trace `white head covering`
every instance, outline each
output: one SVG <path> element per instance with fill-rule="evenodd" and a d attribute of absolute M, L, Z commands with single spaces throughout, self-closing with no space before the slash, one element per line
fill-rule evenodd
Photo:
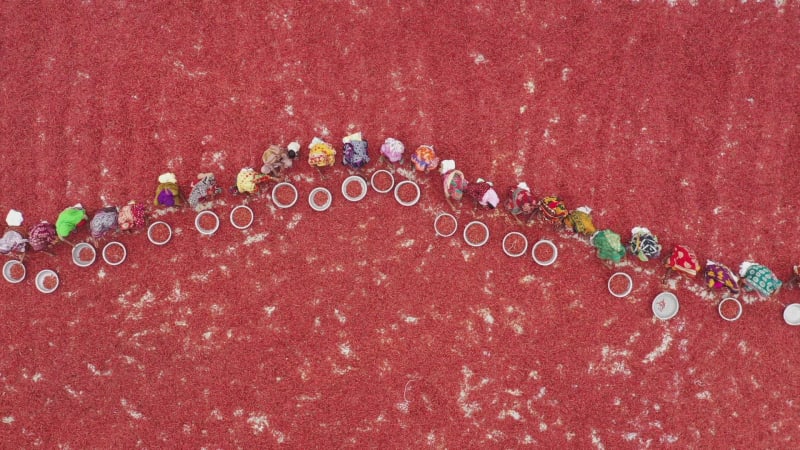
<path fill-rule="evenodd" d="M 20 226 L 23 221 L 23 216 L 21 212 L 11 209 L 8 213 L 6 219 L 6 223 L 10 226 Z"/>
<path fill-rule="evenodd" d="M 300 148 L 300 144 L 297 142 L 291 142 L 288 146 L 288 150 L 291 150 L 295 152 L 295 153 L 299 153 Z"/>
<path fill-rule="evenodd" d="M 500 201 L 497 193 L 494 189 L 490 189 L 483 195 L 483 202 L 489 205 L 493 208 L 497 207 Z"/>
<path fill-rule="evenodd" d="M 177 183 L 177 179 L 174 173 L 172 173 L 168 172 L 168 173 L 161 174 L 158 178 L 159 183 Z"/>
<path fill-rule="evenodd" d="M 442 160 L 440 164 L 440 172 L 443 174 L 455 169 L 456 165 L 454 160 Z"/>

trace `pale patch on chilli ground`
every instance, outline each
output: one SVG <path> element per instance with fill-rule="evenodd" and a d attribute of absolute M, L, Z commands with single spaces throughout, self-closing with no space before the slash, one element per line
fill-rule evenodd
<path fill-rule="evenodd" d="M 88 362 L 87 367 L 88 369 L 92 375 L 97 376 L 105 376 L 103 377 L 111 376 L 113 372 L 109 369 L 102 371 L 97 370 L 96 366 Z"/>
<path fill-rule="evenodd" d="M 354 352 L 353 351 L 350 346 L 349 342 L 345 342 L 343 343 L 339 343 L 337 347 L 338 347 L 340 353 L 347 358 L 351 358 L 355 356 Z"/>
<path fill-rule="evenodd" d="M 338 321 L 342 324 L 346 323 L 347 319 L 345 315 L 337 309 L 334 309 L 334 314 Z"/>
<path fill-rule="evenodd" d="M 642 361 L 643 364 L 652 363 L 656 359 L 664 354 L 670 347 L 673 338 L 668 332 L 663 335 L 661 344 L 648 354 L 645 357 Z"/>
<path fill-rule="evenodd" d="M 591 438 L 593 446 L 599 450 L 603 450 L 606 448 L 605 447 L 596 429 L 592 429 L 591 434 Z"/>
<path fill-rule="evenodd" d="M 489 308 L 484 308 L 477 311 L 476 314 L 480 316 L 487 324 L 492 325 L 494 324 L 494 317 L 493 317 Z"/>
<path fill-rule="evenodd" d="M 499 413 L 497 418 L 500 420 L 504 420 L 506 417 L 510 417 L 516 421 L 520 421 L 521 417 L 520 413 L 514 410 L 501 410 Z"/>
<path fill-rule="evenodd" d="M 488 61 L 484 55 L 478 52 L 474 51 L 469 53 L 469 57 L 473 58 L 473 62 L 477 65 L 484 64 L 486 64 Z"/>
<path fill-rule="evenodd" d="M 711 392 L 709 391 L 703 391 L 696 394 L 695 395 L 696 398 L 702 400 L 711 400 Z"/>
<path fill-rule="evenodd" d="M 529 79 L 531 80 L 526 81 L 523 86 L 525 90 L 528 94 L 534 94 L 536 89 L 536 85 L 534 79 Z"/>
<path fill-rule="evenodd" d="M 79 390 L 77 391 L 74 389 L 69 385 L 65 385 L 64 388 L 67 393 L 72 397 L 74 398 L 78 398 L 84 394 L 84 390 Z"/>
<path fill-rule="evenodd" d="M 417 324 L 419 320 L 417 317 L 412 316 L 401 313 L 400 316 L 403 321 L 410 324 Z"/>
<path fill-rule="evenodd" d="M 246 422 L 250 425 L 252 430 L 255 435 L 260 434 L 267 428 L 269 428 L 269 422 L 265 414 L 252 412 Z"/>
<path fill-rule="evenodd" d="M 470 418 L 473 414 L 481 409 L 481 407 L 479 403 L 475 401 L 469 401 L 470 392 L 489 383 L 487 379 L 482 379 L 480 383 L 475 387 L 470 386 L 470 381 L 474 374 L 467 366 L 463 366 L 462 369 L 463 379 L 457 403 L 464 413 L 465 417 Z"/>
<path fill-rule="evenodd" d="M 121 398 L 120 402 L 123 408 L 133 419 L 139 420 L 143 418 L 143 414 L 141 412 L 137 411 L 135 407 L 128 402 L 125 398 Z"/>
<path fill-rule="evenodd" d="M 626 362 L 631 353 L 629 350 L 623 349 L 613 349 L 607 345 L 604 345 L 601 351 L 601 361 L 596 365 L 590 362 L 587 373 L 592 374 L 599 370 L 611 375 L 621 374 L 625 376 L 631 376 L 631 371 Z"/>
<path fill-rule="evenodd" d="M 302 218 L 304 216 L 300 213 L 294 213 L 292 216 L 291 220 L 287 223 L 286 227 L 289 231 L 295 228 Z"/>

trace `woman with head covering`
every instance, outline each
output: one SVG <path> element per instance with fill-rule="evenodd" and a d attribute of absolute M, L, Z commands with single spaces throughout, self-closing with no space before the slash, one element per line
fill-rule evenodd
<path fill-rule="evenodd" d="M 634 227 L 632 230 L 632 237 L 629 246 L 629 251 L 641 261 L 647 261 L 650 259 L 659 257 L 661 253 L 662 248 L 658 241 L 657 237 L 650 232 L 650 230 L 644 227 Z"/>
<path fill-rule="evenodd" d="M 537 203 L 528 186 L 525 182 L 520 182 L 517 186 L 509 189 L 508 198 L 506 202 L 506 209 L 516 218 L 518 222 L 523 223 L 519 216 L 526 216 L 528 220 L 536 210 L 537 206 Z"/>
<path fill-rule="evenodd" d="M 321 177 L 324 178 L 324 175 L 321 169 L 327 167 L 331 167 L 335 165 L 335 160 L 336 150 L 329 144 L 316 137 L 310 142 L 309 149 L 308 164 L 317 169 Z"/>
<path fill-rule="evenodd" d="M 766 298 L 779 291 L 782 285 L 782 283 L 771 270 L 764 266 L 753 262 L 743 262 L 740 266 L 739 274 L 745 291 L 755 291 L 761 298 Z"/>
<path fill-rule="evenodd" d="M 436 155 L 436 153 L 432 145 L 421 145 L 416 150 L 414 154 L 412 154 L 411 159 L 417 170 L 423 172 L 427 173 L 437 168 L 439 164 L 440 160 Z"/>
<path fill-rule="evenodd" d="M 727 288 L 732 295 L 737 295 L 740 291 L 738 278 L 734 272 L 723 264 L 708 260 L 705 266 L 704 271 L 706 285 L 710 288 L 717 290 Z"/>
<path fill-rule="evenodd" d="M 133 231 L 147 226 L 147 209 L 145 204 L 131 200 L 129 203 L 119 208 L 117 217 L 119 229 L 123 231 Z"/>
<path fill-rule="evenodd" d="M 175 174 L 171 173 L 165 173 L 160 175 L 158 179 L 159 183 L 156 189 L 156 193 L 154 201 L 154 206 L 173 207 L 178 207 L 183 205 L 183 197 L 177 182 Z"/>
<path fill-rule="evenodd" d="M 6 220 L 8 227 L 0 239 L 0 253 L 11 257 L 13 253 L 18 253 L 20 262 L 23 260 L 28 242 L 24 234 L 25 230 L 21 227 L 23 219 L 21 213 L 12 209 L 8 214 Z"/>
<path fill-rule="evenodd" d="M 58 238 L 55 226 L 47 221 L 41 221 L 30 228 L 28 232 L 28 242 L 32 250 L 39 252 L 43 252 L 48 254 L 53 255 L 49 250 L 54 245 L 58 242 Z"/>
<path fill-rule="evenodd" d="M 610 230 L 604 230 L 598 231 L 590 238 L 590 242 L 597 250 L 597 254 L 600 259 L 613 262 L 614 263 L 619 263 L 624 257 L 626 253 L 625 247 L 623 246 L 620 235 Z"/>
<path fill-rule="evenodd" d="M 444 160 L 441 164 L 440 171 L 443 178 L 443 185 L 445 198 L 452 209 L 456 209 L 451 200 L 460 201 L 462 200 L 464 191 L 468 184 L 468 183 L 463 173 L 455 168 L 455 162 L 452 160 Z"/>
<path fill-rule="evenodd" d="M 568 213 L 563 222 L 566 228 L 570 229 L 575 233 L 581 234 L 587 236 L 591 236 L 596 232 L 596 228 L 591 217 L 591 208 L 586 206 L 582 206 Z"/>
<path fill-rule="evenodd" d="M 107 206 L 96 212 L 89 225 L 90 231 L 90 240 L 95 247 L 99 247 L 99 240 L 111 232 L 117 230 L 118 226 L 118 211 L 116 207 L 112 206 Z"/>
<path fill-rule="evenodd" d="M 196 211 L 202 202 L 213 199 L 217 195 L 221 193 L 222 189 L 218 187 L 214 173 L 200 173 L 197 177 L 198 181 L 193 185 L 188 200 L 189 205 Z"/>
<path fill-rule="evenodd" d="M 246 194 L 250 195 L 258 193 L 262 184 L 279 181 L 278 179 L 270 175 L 265 174 L 255 171 L 253 168 L 247 167 L 242 169 L 241 169 L 237 176 L 236 186 L 233 187 L 232 192 L 236 194 Z"/>
<path fill-rule="evenodd" d="M 262 166 L 260 170 L 261 174 L 271 175 L 277 177 L 286 169 L 292 167 L 294 161 L 299 155 L 300 146 L 298 142 L 291 142 L 288 146 L 288 148 L 284 148 L 277 145 L 271 145 L 265 151 L 262 156 Z"/>
<path fill-rule="evenodd" d="M 385 140 L 380 149 L 381 155 L 381 161 L 387 160 L 391 163 L 402 163 L 405 149 L 404 144 L 400 141 L 390 137 Z"/>
<path fill-rule="evenodd" d="M 555 224 L 561 224 L 565 218 L 569 213 L 563 201 L 557 196 L 553 195 L 542 198 L 539 202 L 538 209 L 546 221 Z"/>
<path fill-rule="evenodd" d="M 664 277 L 665 282 L 671 271 L 675 271 L 691 278 L 694 278 L 701 269 L 701 266 L 697 257 L 691 249 L 682 245 L 676 245 L 671 254 L 665 261 L 665 265 L 667 271 Z"/>
<path fill-rule="evenodd" d="M 72 207 L 69 207 L 62 211 L 57 218 L 55 226 L 57 235 L 59 239 L 66 242 L 71 245 L 74 245 L 66 239 L 76 228 L 86 222 L 88 218 L 88 216 L 85 210 L 80 203 L 79 203 Z"/>
<path fill-rule="evenodd" d="M 343 157 L 342 164 L 350 168 L 356 170 L 360 169 L 370 161 L 368 154 L 368 144 L 366 140 L 363 140 L 362 133 L 360 132 L 349 135 L 343 138 Z"/>
<path fill-rule="evenodd" d="M 465 189 L 464 192 L 482 207 L 493 209 L 497 207 L 499 203 L 499 196 L 493 187 L 493 183 L 485 181 L 481 177 L 474 182 L 468 184 Z"/>

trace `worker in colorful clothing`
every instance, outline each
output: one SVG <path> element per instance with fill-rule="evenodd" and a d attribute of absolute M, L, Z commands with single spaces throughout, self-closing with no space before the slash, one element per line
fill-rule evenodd
<path fill-rule="evenodd" d="M 250 195 L 258 193 L 260 190 L 261 185 L 271 182 L 278 182 L 279 179 L 270 175 L 265 174 L 255 171 L 253 168 L 248 167 L 241 169 L 237 176 L 236 186 L 235 186 L 230 190 L 236 194 L 245 194 Z"/>
<path fill-rule="evenodd" d="M 506 209 L 516 218 L 518 222 L 523 223 L 520 217 L 525 217 L 527 222 L 537 209 L 537 203 L 531 192 L 531 190 L 525 182 L 520 182 L 517 186 L 509 189 L 508 198 L 506 202 Z"/>
<path fill-rule="evenodd" d="M 294 159 L 299 157 L 300 144 L 297 142 L 292 142 L 285 148 L 275 145 L 270 145 L 262 156 L 262 162 L 261 173 L 277 177 L 281 175 L 284 170 L 292 167 Z"/>
<path fill-rule="evenodd" d="M 222 189 L 218 186 L 215 175 L 212 173 L 201 173 L 196 176 L 198 181 L 193 184 L 187 201 L 191 207 L 197 211 L 201 209 L 201 203 L 204 202 L 213 200 L 218 195 L 222 193 Z"/>
<path fill-rule="evenodd" d="M 390 137 L 385 140 L 380 149 L 381 155 L 381 162 L 388 161 L 393 164 L 398 163 L 402 164 L 405 149 L 404 144 L 400 141 Z"/>
<path fill-rule="evenodd" d="M 316 168 L 324 179 L 324 175 L 320 169 L 334 166 L 335 160 L 336 150 L 329 144 L 317 137 L 316 137 L 310 142 L 309 149 L 308 164 Z"/>
<path fill-rule="evenodd" d="M 597 231 L 590 214 L 591 214 L 592 209 L 586 206 L 582 206 L 568 213 L 563 221 L 565 227 L 571 230 L 575 233 L 590 237 Z"/>
<path fill-rule="evenodd" d="M 631 231 L 632 237 L 628 247 L 631 254 L 632 254 L 642 261 L 647 261 L 650 259 L 658 258 L 660 256 L 662 248 L 656 236 L 650 232 L 650 230 L 644 227 L 634 227 Z"/>
<path fill-rule="evenodd" d="M 747 291 L 755 291 L 761 298 L 766 298 L 778 292 L 782 285 L 782 283 L 771 270 L 764 266 L 753 262 L 743 262 L 740 266 L 739 275 L 740 275 L 743 287 Z"/>
<path fill-rule="evenodd" d="M 119 229 L 123 231 L 134 231 L 146 227 L 148 222 L 147 213 L 147 208 L 145 204 L 131 200 L 129 203 L 119 208 L 117 216 L 118 224 Z"/>
<path fill-rule="evenodd" d="M 158 179 L 159 185 L 157 186 L 154 201 L 154 206 L 171 207 L 178 207 L 182 206 L 184 201 L 183 196 L 178 185 L 177 179 L 174 173 L 168 173 L 170 172 L 159 175 Z"/>
<path fill-rule="evenodd" d="M 493 183 L 486 181 L 479 177 L 475 182 L 469 183 L 464 190 L 465 195 L 466 194 L 482 207 L 492 209 L 496 208 L 499 204 L 500 200 L 497 193 L 493 187 Z"/>
<path fill-rule="evenodd" d="M 68 243 L 69 245 L 74 246 L 71 242 L 66 239 L 76 228 L 84 223 L 88 220 L 88 216 L 82 205 L 79 203 L 75 205 L 67 208 L 62 211 L 57 218 L 55 226 L 57 235 L 60 240 Z"/>
<path fill-rule="evenodd" d="M 16 252 L 20 261 L 23 261 L 28 244 L 28 240 L 25 235 L 25 230 L 21 227 L 23 219 L 21 213 L 12 209 L 9 212 L 6 219 L 7 226 L 8 226 L 0 240 L 0 253 L 12 257 Z"/>
<path fill-rule="evenodd" d="M 412 154 L 411 159 L 417 170 L 421 172 L 428 173 L 438 168 L 440 160 L 436 155 L 436 153 L 432 145 L 421 145 L 416 150 L 414 154 Z"/>
<path fill-rule="evenodd" d="M 59 241 L 55 226 L 47 221 L 41 221 L 32 226 L 28 231 L 28 242 L 32 250 L 45 253 L 54 256 L 54 254 L 49 250 Z"/>
<path fill-rule="evenodd" d="M 665 261 L 666 273 L 663 281 L 666 282 L 671 271 L 674 271 L 689 277 L 694 278 L 701 269 L 701 266 L 697 257 L 691 249 L 683 245 L 676 245 L 670 255 Z"/>
<path fill-rule="evenodd" d="M 99 240 L 108 234 L 118 229 L 118 209 L 113 206 L 107 206 L 96 212 L 89 225 L 90 231 L 90 235 L 89 240 L 95 247 L 99 247 Z"/>
<path fill-rule="evenodd" d="M 560 225 L 569 213 L 563 201 L 557 196 L 553 195 L 542 198 L 539 202 L 538 210 L 546 222 Z"/>
<path fill-rule="evenodd" d="M 626 253 L 626 249 L 622 243 L 620 235 L 610 230 L 606 229 L 606 230 L 597 231 L 590 239 L 590 244 L 594 246 L 597 250 L 597 255 L 601 260 L 608 261 L 615 263 L 619 263 L 624 257 Z"/>
<path fill-rule="evenodd" d="M 455 161 L 451 160 L 445 160 L 441 162 L 440 170 L 443 180 L 444 195 L 446 200 L 452 209 L 456 209 L 452 201 L 461 201 L 463 196 L 464 191 L 468 184 L 467 180 L 462 172 L 456 169 Z"/>
<path fill-rule="evenodd" d="M 365 166 L 370 160 L 368 154 L 368 145 L 367 141 L 363 139 L 361 131 L 350 135 L 343 138 L 343 158 L 342 163 L 351 169 L 358 170 Z"/>
<path fill-rule="evenodd" d="M 717 290 L 726 289 L 733 295 L 738 295 L 740 291 L 739 280 L 737 276 L 733 271 L 723 264 L 709 260 L 708 260 L 704 269 L 704 276 L 707 287 Z"/>

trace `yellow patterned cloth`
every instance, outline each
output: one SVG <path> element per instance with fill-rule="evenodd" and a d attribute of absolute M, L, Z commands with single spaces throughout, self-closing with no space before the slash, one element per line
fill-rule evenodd
<path fill-rule="evenodd" d="M 327 167 L 335 165 L 335 159 L 336 151 L 332 146 L 324 142 L 319 142 L 310 147 L 308 161 L 311 166 L 316 167 Z"/>
<path fill-rule="evenodd" d="M 268 175 L 257 172 L 251 168 L 245 168 L 240 171 L 237 176 L 237 188 L 240 193 L 254 194 L 254 193 L 258 192 L 260 184 L 271 181 L 273 179 Z"/>
<path fill-rule="evenodd" d="M 564 219 L 565 226 L 573 231 L 573 232 L 589 236 L 593 235 L 596 231 L 596 228 L 589 213 L 579 210 L 573 210 Z"/>

